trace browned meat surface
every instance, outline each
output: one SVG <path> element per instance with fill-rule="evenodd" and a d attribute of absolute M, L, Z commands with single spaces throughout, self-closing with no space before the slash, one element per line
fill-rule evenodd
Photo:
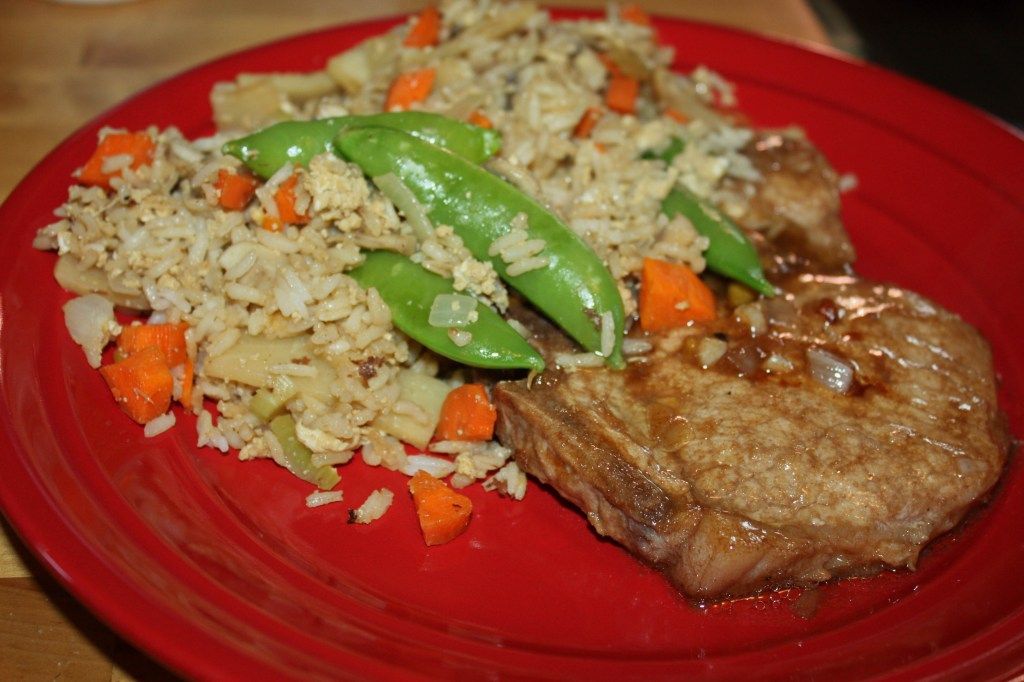
<path fill-rule="evenodd" d="M 736 220 L 746 229 L 765 234 L 773 244 L 812 262 L 816 267 L 826 270 L 837 269 L 854 261 L 855 252 L 841 221 L 838 176 L 823 155 L 806 140 L 778 133 L 762 132 L 744 150 L 765 180 L 752 186 L 755 192 L 744 215 Z"/>
<path fill-rule="evenodd" d="M 580 507 L 598 532 L 610 536 L 662 572 L 687 595 L 702 599 L 748 594 L 767 587 L 818 582 L 834 577 L 875 572 L 883 566 L 913 566 L 924 543 L 952 527 L 999 478 L 1009 443 L 996 402 L 992 363 L 987 344 L 972 327 L 909 291 L 846 277 L 801 274 L 784 284 L 787 295 L 758 303 L 742 322 L 733 319 L 660 337 L 651 356 L 622 371 L 548 372 L 532 383 L 508 382 L 495 386 L 499 440 L 515 449 L 518 464 Z M 847 392 L 840 394 L 810 376 L 806 351 L 825 348 L 857 371 Z M 707 369 L 698 363 L 701 340 L 715 333 L 728 340 L 728 352 Z M 766 316 L 762 329 L 757 310 Z"/>

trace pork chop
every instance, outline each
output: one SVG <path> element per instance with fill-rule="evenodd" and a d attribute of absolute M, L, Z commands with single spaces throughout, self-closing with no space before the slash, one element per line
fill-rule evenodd
<path fill-rule="evenodd" d="M 913 567 L 924 544 L 960 521 L 967 509 L 993 486 L 1005 463 L 1009 440 L 997 403 L 991 354 L 985 341 L 970 325 L 912 292 L 847 276 L 802 274 L 781 284 L 785 295 L 758 302 L 743 315 L 657 337 L 653 353 L 620 372 L 598 369 L 548 372 L 533 382 L 503 382 L 494 387 L 500 441 L 514 450 L 518 464 L 582 509 L 593 527 L 663 572 L 684 594 L 700 600 L 745 595 L 770 587 L 811 584 L 842 576 L 870 574 L 885 566 Z M 701 365 L 707 337 L 727 340 L 726 353 L 708 368 Z M 829 362 L 812 372 L 810 360 Z M 852 382 L 835 381 L 852 370 Z"/>
<path fill-rule="evenodd" d="M 737 222 L 749 231 L 766 237 L 767 241 L 762 243 L 773 252 L 784 252 L 799 257 L 808 265 L 820 270 L 837 270 L 855 261 L 855 250 L 841 222 L 838 175 L 821 152 L 805 138 L 790 133 L 762 131 L 746 147 L 743 152 L 762 176 L 762 181 L 747 184 L 752 194 L 743 214 L 737 217 Z M 729 179 L 726 185 L 744 184 L 741 180 Z"/>

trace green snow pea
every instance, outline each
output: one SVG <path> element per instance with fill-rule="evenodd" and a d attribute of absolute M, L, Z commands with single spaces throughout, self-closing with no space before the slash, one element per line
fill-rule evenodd
<path fill-rule="evenodd" d="M 718 210 L 701 201 L 687 189 L 677 186 L 662 201 L 662 211 L 670 218 L 682 214 L 690 220 L 697 232 L 708 238 L 709 244 L 704 256 L 709 269 L 746 285 L 767 296 L 774 296 L 777 292 L 775 288 L 765 277 L 756 249 L 739 227 Z"/>
<path fill-rule="evenodd" d="M 404 183 L 423 207 L 434 224 L 451 226 L 475 258 L 491 262 L 500 276 L 589 351 L 600 352 L 602 319 L 605 313 L 611 314 L 614 345 L 606 362 L 614 367 L 624 367 L 621 350 L 624 319 L 622 300 L 615 281 L 597 255 L 573 232 L 545 208 L 510 184 L 465 159 L 399 130 L 368 126 L 343 130 L 335 138 L 335 149 L 345 158 L 358 165 L 370 178 L 392 173 Z M 519 274 L 509 274 L 509 267 L 499 255 L 491 256 L 488 252 L 493 242 L 512 231 L 512 221 L 521 213 L 526 215 L 528 239 L 544 240 L 544 248 L 537 256 L 547 258 L 547 265 Z"/>
<path fill-rule="evenodd" d="M 684 143 L 679 137 L 672 137 L 665 149 L 660 151 L 648 150 L 641 154 L 641 158 L 647 160 L 659 159 L 663 161 L 667 164 L 670 164 L 677 154 L 683 151 L 684 147 Z"/>
<path fill-rule="evenodd" d="M 501 148 L 501 135 L 497 131 L 486 129 L 429 112 L 407 111 L 358 116 L 345 116 L 306 121 L 286 121 L 275 124 L 244 137 L 225 143 L 222 148 L 223 153 L 235 156 L 257 175 L 266 179 L 287 163 L 305 166 L 317 154 L 333 151 L 332 140 L 339 131 L 355 126 L 372 125 L 399 129 L 426 141 L 443 147 L 475 163 L 481 163 L 495 154 Z"/>
<path fill-rule="evenodd" d="M 544 360 L 535 349 L 493 310 L 481 303 L 476 308 L 478 319 L 462 328 L 473 336 L 466 345 L 460 346 L 454 343 L 448 334 L 448 329 L 431 326 L 428 322 L 431 307 L 438 294 L 456 294 L 451 281 L 429 271 L 400 254 L 387 251 L 367 251 L 364 263 L 347 274 L 365 288 L 375 287 L 390 310 L 395 326 L 420 343 L 439 354 L 466 365 L 495 369 L 526 369 L 542 371 L 545 365 Z"/>
<path fill-rule="evenodd" d="M 670 218 L 682 214 L 691 221 L 697 232 L 709 239 L 709 245 L 704 255 L 708 268 L 713 271 L 742 283 L 767 296 L 774 296 L 777 292 L 774 286 L 766 279 L 756 250 L 741 228 L 719 211 L 701 200 L 682 185 L 677 185 L 662 202 L 662 212 Z M 666 149 L 660 152 L 645 152 L 642 157 L 648 159 L 660 159 L 669 165 L 685 145 L 681 139 L 673 137 Z"/>

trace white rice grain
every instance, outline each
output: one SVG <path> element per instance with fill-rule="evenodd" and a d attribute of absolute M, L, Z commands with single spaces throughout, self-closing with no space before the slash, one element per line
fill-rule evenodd
<path fill-rule="evenodd" d="M 236 300 L 259 305 L 263 305 L 266 300 L 264 292 L 254 287 L 244 285 L 233 282 L 225 285 L 224 290 L 225 294 L 230 298 Z"/>
<path fill-rule="evenodd" d="M 229 448 L 227 440 L 221 432 L 213 423 L 212 414 L 206 410 L 202 410 L 197 420 L 197 447 L 201 447 L 208 446 L 213 447 L 223 452 L 227 452 Z"/>
<path fill-rule="evenodd" d="M 145 437 L 150 438 L 160 434 L 172 428 L 176 422 L 176 418 L 173 412 L 168 412 L 146 423 L 144 429 L 144 433 Z"/>
<path fill-rule="evenodd" d="M 521 501 L 525 495 L 527 486 L 527 479 L 525 473 L 521 471 L 515 461 L 506 464 L 495 474 L 484 481 L 483 486 L 486 491 L 497 491 L 501 494 Z"/>
<path fill-rule="evenodd" d="M 622 345 L 623 353 L 627 355 L 638 355 L 645 354 L 651 351 L 653 347 L 649 341 L 642 339 L 636 339 L 624 338 Z"/>
<path fill-rule="evenodd" d="M 472 334 L 467 331 L 454 328 L 448 329 L 448 337 L 456 346 L 463 347 L 469 344 L 472 340 Z"/>
<path fill-rule="evenodd" d="M 371 493 L 363 504 L 358 509 L 350 510 L 349 515 L 349 523 L 368 524 L 382 517 L 391 505 L 394 497 L 393 493 L 384 487 Z"/>
<path fill-rule="evenodd" d="M 411 455 L 407 457 L 406 464 L 400 469 L 401 473 L 411 477 L 419 471 L 423 471 L 437 478 L 444 478 L 452 474 L 455 470 L 455 464 L 451 461 L 447 459 L 425 455 Z"/>
<path fill-rule="evenodd" d="M 615 331 L 613 315 L 611 311 L 606 311 L 601 315 L 600 340 L 600 354 L 606 358 L 610 357 L 614 350 L 615 342 Z"/>
<path fill-rule="evenodd" d="M 548 257 L 533 257 L 517 261 L 507 267 L 506 272 L 508 276 L 518 276 L 534 270 L 544 268 L 548 266 L 550 261 Z"/>
<path fill-rule="evenodd" d="M 105 157 L 101 165 L 101 173 L 109 175 L 117 173 L 127 169 L 133 163 L 134 159 L 133 155 L 129 154 L 118 154 Z"/>
<path fill-rule="evenodd" d="M 521 229 L 514 229 L 498 238 L 493 241 L 488 249 L 488 255 L 492 257 L 498 256 L 503 251 L 524 242 L 528 239 L 528 235 L 526 231 Z"/>
<path fill-rule="evenodd" d="M 432 422 L 427 414 L 420 406 L 408 400 L 398 400 L 393 406 L 392 411 L 394 414 L 407 416 L 416 421 L 422 424 L 428 424 Z"/>
<path fill-rule="evenodd" d="M 294 377 L 308 377 L 312 378 L 317 376 L 317 371 L 315 367 L 311 365 L 307 365 L 296 363 L 282 363 L 273 365 L 268 368 L 269 373 Z"/>
<path fill-rule="evenodd" d="M 317 491 L 312 493 L 305 498 L 305 503 L 308 508 L 313 508 L 333 503 L 341 502 L 343 499 L 343 492 L 338 489 L 333 491 Z"/>
<path fill-rule="evenodd" d="M 293 174 L 294 170 L 294 166 L 290 163 L 286 163 L 268 178 L 264 186 L 276 190 L 276 188 Z"/>
<path fill-rule="evenodd" d="M 267 230 L 257 230 L 256 235 L 257 239 L 260 243 L 268 248 L 281 253 L 296 253 L 300 251 L 301 247 L 298 241 L 290 238 L 284 233 L 275 232 Z"/>
<path fill-rule="evenodd" d="M 508 318 L 506 321 L 509 325 L 511 327 L 521 336 L 528 339 L 531 335 L 530 331 L 520 322 L 512 318 Z"/>
<path fill-rule="evenodd" d="M 241 336 L 241 331 L 236 328 L 228 328 L 214 335 L 210 340 L 206 348 L 208 357 L 215 357 L 222 354 L 237 343 Z"/>
<path fill-rule="evenodd" d="M 500 254 L 502 258 L 507 264 L 511 264 L 539 254 L 546 246 L 546 241 L 542 239 L 527 240 L 501 250 Z"/>
<path fill-rule="evenodd" d="M 555 355 L 555 361 L 558 366 L 565 369 L 599 367 L 604 364 L 605 358 L 595 353 L 578 353 L 574 354 L 568 353 L 559 353 Z"/>

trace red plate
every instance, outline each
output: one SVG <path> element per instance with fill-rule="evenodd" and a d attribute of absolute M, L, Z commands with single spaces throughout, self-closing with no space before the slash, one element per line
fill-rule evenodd
<path fill-rule="evenodd" d="M 520 504 L 472 489 L 476 516 L 467 533 L 446 547 L 424 548 L 400 475 L 354 465 L 341 469 L 346 498 L 358 504 L 371 489 L 387 484 L 399 494 L 390 513 L 371 527 L 345 525 L 345 504 L 307 511 L 302 501 L 309 488 L 266 461 L 246 464 L 194 445 L 194 419 L 184 418 L 180 429 L 150 440 L 115 408 L 102 381 L 64 330 L 60 305 L 66 298 L 50 276 L 55 256 L 31 249 L 32 236 L 63 200 L 71 171 L 91 153 L 99 126 L 177 125 L 189 137 L 211 132 L 207 95 L 212 84 L 243 71 L 315 69 L 330 55 L 392 25 L 381 22 L 332 29 L 249 50 L 194 69 L 130 99 L 78 131 L 37 166 L 0 209 L 0 349 L 3 440 L 0 491 L 5 512 L 29 545 L 72 591 L 127 637 L 172 667 L 194 676 L 321 678 L 382 676 L 637 678 L 704 676 L 713 680 L 743 676 L 846 679 L 872 676 L 1004 678 L 1024 670 L 1024 534 L 1024 483 L 1019 465 L 1011 466 L 993 503 L 964 528 L 934 544 L 915 571 L 825 586 L 816 615 L 803 619 L 791 608 L 796 593 L 784 593 L 697 610 L 676 596 L 663 579 L 590 531 L 583 517 L 536 484 Z M 660 20 L 661 39 L 677 47 L 679 69 L 705 63 L 736 83 L 742 105 L 760 125 L 801 124 L 841 171 L 856 172 L 861 185 L 843 200 L 862 273 L 912 287 L 962 314 L 991 340 L 1003 380 L 1001 400 L 1018 435 L 1024 427 L 1024 318 L 1019 314 L 1024 283 L 1024 142 L 1017 132 L 950 98 L 884 71 L 739 32 L 680 21 Z"/>

